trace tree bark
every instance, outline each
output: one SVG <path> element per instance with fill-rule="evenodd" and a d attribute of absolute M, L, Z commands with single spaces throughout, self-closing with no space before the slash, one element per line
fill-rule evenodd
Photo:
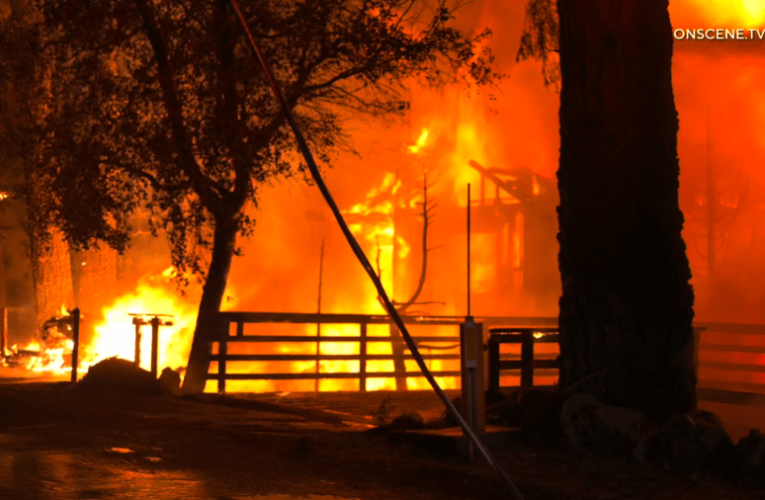
<path fill-rule="evenodd" d="M 206 331 L 211 325 L 205 319 L 207 314 L 220 311 L 225 292 L 227 280 L 234 253 L 237 231 L 236 217 L 229 217 L 225 220 L 217 220 L 215 227 L 211 262 L 204 285 L 188 363 L 182 387 L 183 393 L 200 393 L 204 391 L 206 380 L 210 365 L 210 356 L 212 352 L 211 332 Z"/>
<path fill-rule="evenodd" d="M 560 266 L 562 282 L 560 313 L 561 386 L 593 394 L 602 402 L 663 416 L 688 411 L 696 408 L 696 376 L 693 366 L 693 291 L 689 283 L 690 269 L 682 236 L 683 216 L 679 206 L 679 163 L 677 155 L 678 118 L 672 88 L 672 31 L 668 11 L 668 0 L 559 0 L 561 87 L 560 127 L 561 143 L 558 179 L 560 198 L 559 216 Z"/>

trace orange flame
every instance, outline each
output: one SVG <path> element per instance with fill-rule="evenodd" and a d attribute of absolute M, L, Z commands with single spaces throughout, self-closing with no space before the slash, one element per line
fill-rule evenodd
<path fill-rule="evenodd" d="M 170 267 L 157 276 L 146 278 L 140 282 L 136 290 L 117 299 L 102 311 L 103 320 L 95 327 L 95 336 L 85 348 L 80 367 L 83 371 L 102 360 L 114 356 L 133 361 L 135 356 L 136 327 L 132 321 L 133 315 L 142 314 L 147 321 L 154 314 L 169 315 L 172 319 L 172 325 L 159 327 L 158 352 L 158 367 L 160 371 L 165 367 L 175 368 L 184 367 L 187 361 L 196 320 L 197 310 L 196 303 L 188 297 L 183 297 L 172 282 L 174 269 Z M 140 367 L 149 370 L 151 360 L 151 326 L 138 326 L 141 331 L 141 354 Z"/>
<path fill-rule="evenodd" d="M 761 25 L 765 20 L 765 3 L 761 0 L 672 0 L 670 4 L 670 12 L 673 18 L 673 26 L 675 20 L 686 19 L 693 17 L 702 17 L 698 21 L 708 23 L 710 27 L 732 28 L 753 28 Z"/>
<path fill-rule="evenodd" d="M 423 129 L 420 135 L 415 144 L 408 147 L 409 152 L 416 154 L 425 146 L 429 135 L 428 129 Z"/>

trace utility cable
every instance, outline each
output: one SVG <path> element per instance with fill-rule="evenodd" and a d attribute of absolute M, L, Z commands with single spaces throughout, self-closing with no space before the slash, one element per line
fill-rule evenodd
<path fill-rule="evenodd" d="M 240 8 L 237 0 L 229 0 L 245 34 L 249 47 L 259 62 L 294 134 L 301 152 L 308 166 L 314 181 L 334 215 L 345 237 L 353 251 L 372 281 L 389 314 L 401 332 L 406 344 L 424 376 L 455 418 L 463 430 L 502 479 L 512 496 L 517 500 L 524 500 L 512 481 L 476 433 L 472 430 L 440 387 L 428 368 L 406 326 L 386 292 L 374 269 L 350 230 L 323 179 L 309 147 L 273 75 L 265 58 L 252 34 Z"/>

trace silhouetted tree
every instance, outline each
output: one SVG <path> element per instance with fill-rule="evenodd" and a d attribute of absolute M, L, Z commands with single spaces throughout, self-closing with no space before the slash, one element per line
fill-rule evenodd
<path fill-rule="evenodd" d="M 205 279 L 198 317 L 220 308 L 238 235 L 250 236 L 254 223 L 244 210 L 247 203 L 257 204 L 259 187 L 269 179 L 305 173 L 285 121 L 258 65 L 250 56 L 227 0 L 161 2 L 152 0 L 29 0 L 29 17 L 38 27 L 43 45 L 41 80 L 48 98 L 39 105 L 36 117 L 41 139 L 36 163 L 37 179 L 51 195 L 51 202 L 39 211 L 79 246 L 102 240 L 121 250 L 128 244 L 130 216 L 142 207 L 149 208 L 151 227 L 168 235 L 174 264 L 181 273 L 191 271 Z M 454 10 L 443 1 L 398 0 L 242 1 L 244 13 L 284 89 L 284 93 L 322 164 L 329 165 L 333 152 L 347 144 L 342 122 L 358 113 L 377 115 L 399 114 L 407 108 L 402 85 L 406 78 L 419 77 L 433 85 L 459 80 L 488 84 L 497 76 L 490 68 L 491 53 L 477 47 L 488 31 L 471 37 L 450 26 Z M 194 392 L 203 390 L 210 349 L 203 322 L 198 320 L 183 389 Z"/>
<path fill-rule="evenodd" d="M 561 143 L 558 179 L 560 198 L 559 217 L 560 267 L 563 291 L 560 303 L 560 385 L 595 394 L 602 402 L 665 415 L 695 409 L 696 402 L 692 324 L 694 299 L 685 244 L 680 236 L 684 220 L 678 204 L 679 166 L 677 155 L 678 117 L 674 102 L 671 70 L 673 43 L 667 0 L 558 0 L 557 11 L 560 26 L 559 43 L 536 44 L 538 50 L 559 46 L 561 86 L 560 127 Z M 538 19 L 549 19 L 551 1 L 531 0 L 548 6 L 548 12 L 529 9 Z M 526 26 L 550 26 L 532 20 Z"/>

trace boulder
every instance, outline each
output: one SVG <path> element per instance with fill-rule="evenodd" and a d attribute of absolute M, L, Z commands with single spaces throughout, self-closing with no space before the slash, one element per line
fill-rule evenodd
<path fill-rule="evenodd" d="M 752 429 L 746 437 L 740 439 L 734 450 L 734 464 L 733 479 L 741 484 L 752 485 L 765 483 L 765 438 L 758 429 Z"/>
<path fill-rule="evenodd" d="M 708 411 L 698 410 L 691 412 L 671 416 L 658 427 L 643 433 L 633 455 L 639 462 L 655 464 L 684 476 L 690 476 L 699 472 L 703 469 L 725 473 L 732 463 L 734 447 L 718 416 Z"/>
<path fill-rule="evenodd" d="M 591 394 L 575 394 L 565 401 L 562 407 L 560 418 L 567 445 L 578 451 L 587 451 L 600 456 L 630 456 L 635 448 L 640 438 L 642 423 L 644 418 L 643 414 L 626 408 L 603 405 Z"/>

